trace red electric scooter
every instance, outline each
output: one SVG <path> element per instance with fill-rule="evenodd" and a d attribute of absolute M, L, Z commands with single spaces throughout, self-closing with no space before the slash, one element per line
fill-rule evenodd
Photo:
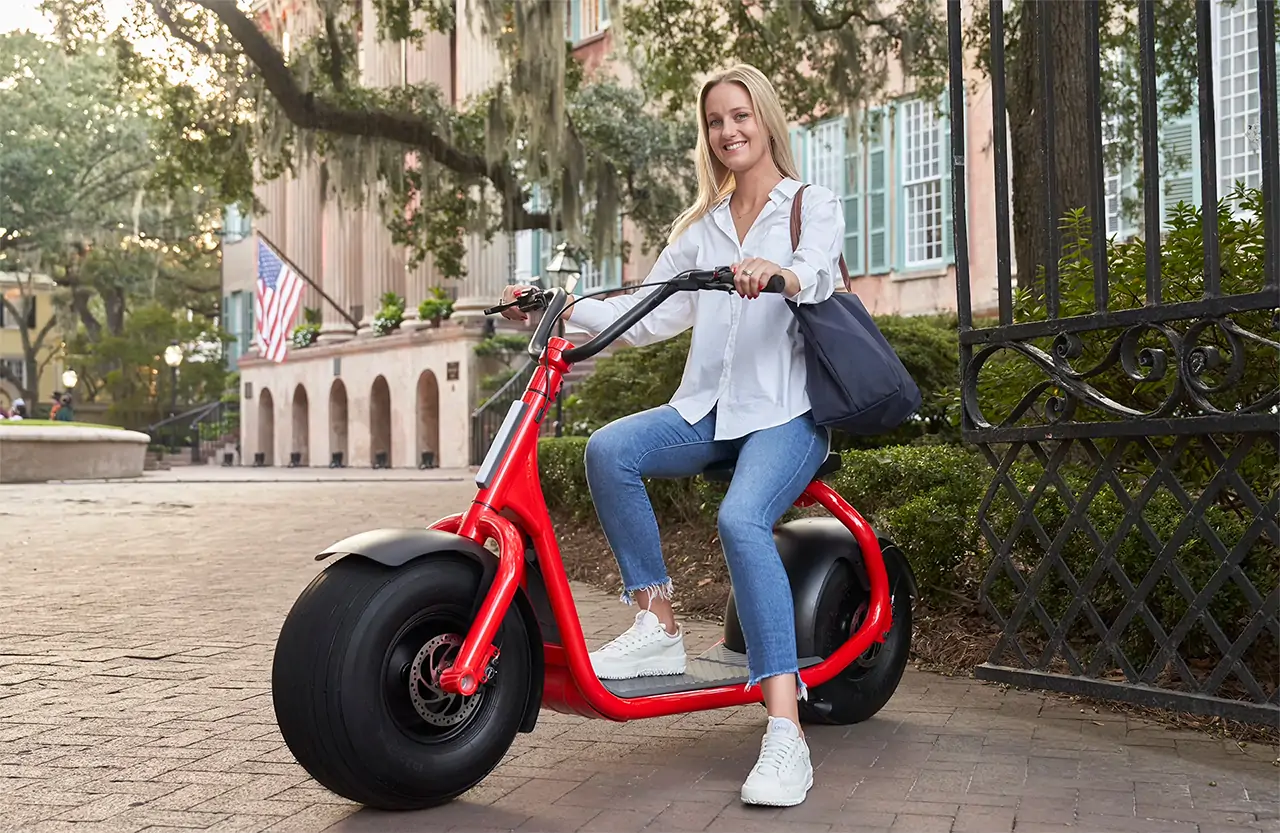
<path fill-rule="evenodd" d="M 759 686 L 747 690 L 746 647 L 730 594 L 722 641 L 689 663 L 685 675 L 602 682 L 594 673 L 540 484 L 536 451 L 540 426 L 550 412 L 570 366 L 599 352 L 678 291 L 733 291 L 731 269 L 687 271 L 653 290 L 598 336 L 579 347 L 551 334 L 568 301 L 563 289 L 531 290 L 511 304 L 528 311 L 546 309 L 528 349 L 540 361 L 523 397 L 512 405 L 475 477 L 479 491 L 468 509 L 423 528 L 372 530 L 338 541 L 315 558 L 342 555 L 313 580 L 293 605 L 278 638 L 272 672 L 274 706 L 281 733 L 295 758 L 322 786 L 352 801 L 387 810 L 419 809 L 447 802 L 478 784 L 501 760 L 518 733 L 533 731 L 540 708 L 618 721 L 763 702 Z M 808 722 L 851 724 L 870 718 L 888 701 L 900 681 L 909 654 L 915 579 L 902 552 L 876 535 L 860 514 L 820 479 L 841 467 L 839 454 L 831 454 L 795 505 L 821 504 L 832 516 L 780 523 L 774 534 L 791 583 L 802 681 L 810 688 L 800 714 Z M 709 479 L 729 480 L 730 462 L 702 474 Z M 780 292 L 782 279 L 777 275 L 765 291 Z"/>

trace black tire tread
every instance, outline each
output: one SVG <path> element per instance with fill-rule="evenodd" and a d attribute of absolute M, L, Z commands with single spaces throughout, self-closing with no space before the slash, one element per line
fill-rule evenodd
<path fill-rule="evenodd" d="M 893 619 L 888 636 L 879 656 L 878 663 L 870 677 L 855 681 L 839 676 L 809 691 L 809 700 L 798 703 L 802 722 L 825 725 L 850 725 L 864 722 L 879 712 L 892 696 L 900 682 L 909 659 L 912 629 L 912 602 L 904 577 L 891 575 L 890 579 L 894 601 Z M 826 655 L 837 646 L 827 646 L 822 655 Z"/>
<path fill-rule="evenodd" d="M 372 791 L 350 766 L 351 752 L 345 729 L 331 714 L 327 687 L 316 683 L 327 678 L 335 650 L 342 651 L 339 638 L 392 576 L 392 571 L 366 559 L 349 557 L 333 564 L 313 580 L 296 601 L 281 630 L 273 665 L 273 688 L 278 726 L 299 763 L 326 789 L 358 803 L 383 807 L 404 802 L 405 798 L 387 790 Z M 301 708 L 290 709 L 284 704 L 302 704 Z"/>

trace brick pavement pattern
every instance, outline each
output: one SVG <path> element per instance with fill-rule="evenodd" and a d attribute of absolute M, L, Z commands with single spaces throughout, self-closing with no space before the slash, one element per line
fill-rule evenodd
<path fill-rule="evenodd" d="M 310 556 L 334 540 L 361 529 L 430 520 L 462 507 L 472 493 L 466 481 L 300 482 L 260 473 L 260 482 L 188 482 L 154 479 L 133 483 L 0 487 L 0 831 L 121 833 L 204 830 L 218 833 L 412 831 L 813 831 L 999 833 L 1046 831 L 1205 833 L 1279 830 L 1276 749 L 1237 745 L 1081 707 L 1061 698 L 910 670 L 887 710 L 862 726 L 809 729 L 817 780 L 806 804 L 786 811 L 743 807 L 736 794 L 758 748 L 763 712 L 755 706 L 619 725 L 544 712 L 536 732 L 522 737 L 487 781 L 450 806 L 420 813 L 388 814 L 363 810 L 317 787 L 295 763 L 274 726 L 268 676 L 274 639 L 290 604 L 319 568 Z M 575 590 L 592 645 L 620 632 L 631 615 L 607 593 L 579 585 Z M 685 623 L 698 649 L 718 637 L 712 625 Z"/>

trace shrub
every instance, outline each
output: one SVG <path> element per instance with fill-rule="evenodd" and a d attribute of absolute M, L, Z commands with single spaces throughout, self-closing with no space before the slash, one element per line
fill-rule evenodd
<path fill-rule="evenodd" d="M 382 305 L 372 323 L 373 330 L 379 336 L 385 336 L 397 330 L 402 324 L 405 311 L 405 299 L 394 292 L 386 292 L 381 299 Z"/>

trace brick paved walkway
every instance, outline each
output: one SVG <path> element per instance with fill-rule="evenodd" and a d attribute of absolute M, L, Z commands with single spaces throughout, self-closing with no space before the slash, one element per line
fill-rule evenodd
<path fill-rule="evenodd" d="M 749 707 L 618 726 L 545 713 L 535 734 L 520 737 L 508 760 L 481 786 L 447 808 L 399 816 L 363 811 L 316 787 L 292 760 L 274 727 L 268 683 L 273 640 L 289 605 L 318 568 L 310 554 L 350 531 L 437 517 L 460 506 L 470 493 L 466 482 L 195 483 L 171 477 L 138 483 L 0 487 L 0 830 L 124 833 L 202 829 L 221 833 L 271 831 L 587 830 L 614 833 L 643 830 L 934 831 L 993 833 L 1055 830 L 1172 833 L 1278 830 L 1276 750 L 1225 743 L 1079 707 L 1058 698 L 910 671 L 898 695 L 878 718 L 858 727 L 810 729 L 817 781 L 805 806 L 775 811 L 742 807 L 736 793 L 757 748 L 762 712 Z M 599 639 L 617 632 L 630 616 L 603 592 L 577 587 L 588 632 Z M 715 639 L 715 628 L 691 624 L 699 645 Z"/>

